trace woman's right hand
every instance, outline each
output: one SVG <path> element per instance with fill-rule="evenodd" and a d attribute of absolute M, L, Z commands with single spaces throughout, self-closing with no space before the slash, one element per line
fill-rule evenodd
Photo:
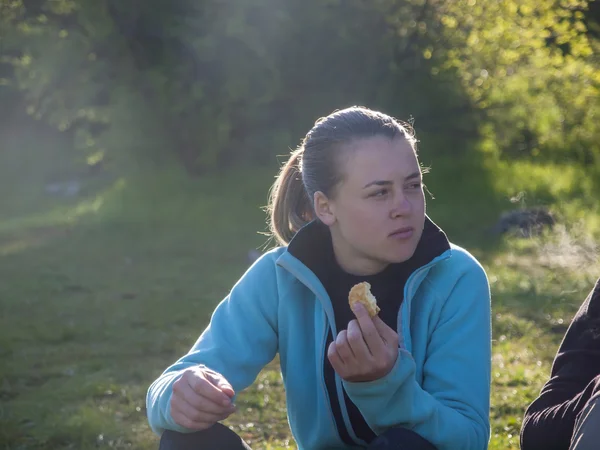
<path fill-rule="evenodd" d="M 195 367 L 186 370 L 183 374 L 173 385 L 173 391 L 170 403 L 170 410 L 173 420 L 179 425 L 188 429 L 200 431 L 208 428 L 216 423 L 229 417 L 236 409 L 232 402 L 234 391 L 229 382 L 220 374 L 209 369 L 200 367 Z"/>

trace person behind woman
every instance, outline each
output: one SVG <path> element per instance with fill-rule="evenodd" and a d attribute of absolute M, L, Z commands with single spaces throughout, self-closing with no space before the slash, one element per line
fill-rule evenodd
<path fill-rule="evenodd" d="M 539 396 L 526 410 L 521 432 L 521 450 L 594 450 L 600 448 L 600 278 L 582 304 L 569 326 L 553 362 L 550 378 L 542 388 Z"/>
<path fill-rule="evenodd" d="M 253 383 L 259 371 L 279 353 L 286 395 L 289 424 L 298 448 L 310 450 L 364 448 L 396 449 L 483 450 L 488 446 L 491 344 L 490 295 L 487 277 L 480 264 L 465 250 L 449 242 L 445 234 L 426 215 L 422 176 L 411 129 L 386 114 L 361 107 L 350 107 L 318 120 L 285 164 L 270 193 L 270 226 L 280 246 L 264 254 L 250 267 L 215 310 L 209 324 L 188 353 L 165 370 L 148 388 L 147 409 L 150 426 L 161 438 L 161 450 L 249 448 L 233 431 L 219 423 L 235 411 L 235 395 Z M 347 300 L 351 286 L 364 281 L 370 283 L 381 312 L 373 318 L 360 306 L 352 311 Z"/>

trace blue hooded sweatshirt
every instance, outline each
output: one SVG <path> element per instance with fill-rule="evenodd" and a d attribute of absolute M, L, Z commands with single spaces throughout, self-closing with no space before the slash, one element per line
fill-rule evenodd
<path fill-rule="evenodd" d="M 413 430 L 429 441 L 439 450 L 487 450 L 490 432 L 491 320 L 489 284 L 483 268 L 466 250 L 450 243 L 447 250 L 412 273 L 406 282 L 397 320 L 400 347 L 396 364 L 386 376 L 371 382 L 348 382 L 335 375 L 338 392 L 336 410 L 340 410 L 348 432 L 357 445 L 352 447 L 342 440 L 335 422 L 323 374 L 323 365 L 327 349 L 325 344 L 329 333 L 337 334 L 331 301 L 323 285 L 312 271 L 283 246 L 265 254 L 250 267 L 215 310 L 208 326 L 188 353 L 169 367 L 150 386 L 146 399 L 149 424 L 155 433 L 161 434 L 164 429 L 191 432 L 173 422 L 169 407 L 173 384 L 189 367 L 204 366 L 222 374 L 231 384 L 236 394 L 251 385 L 260 371 L 278 354 L 286 393 L 288 419 L 293 436 L 300 450 L 340 450 L 367 446 L 353 432 L 342 390 L 357 407 L 370 428 L 378 435 L 390 427 L 400 426 Z"/>

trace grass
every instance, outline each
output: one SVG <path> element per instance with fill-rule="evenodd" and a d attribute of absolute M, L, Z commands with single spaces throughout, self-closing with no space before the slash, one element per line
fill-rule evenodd
<path fill-rule="evenodd" d="M 156 449 L 157 439 L 150 431 L 145 418 L 144 397 L 148 384 L 171 362 L 188 350 L 209 319 L 212 309 L 248 266 L 247 252 L 264 244 L 264 217 L 258 206 L 263 205 L 275 170 L 255 169 L 191 181 L 176 168 L 144 170 L 85 180 L 86 192 L 71 200 L 51 197 L 42 189 L 46 174 L 64 170 L 60 151 L 50 148 L 42 155 L 5 142 L 0 163 L 0 359 L 0 449 L 22 450 L 115 448 Z M 594 239 L 598 237 L 598 206 L 587 176 L 574 168 L 495 163 L 482 170 L 481 164 L 439 160 L 433 167 L 429 185 L 437 199 L 429 202 L 430 215 L 447 230 L 451 238 L 477 255 L 488 271 L 493 293 L 493 347 L 492 450 L 517 449 L 521 415 L 548 376 L 552 359 L 570 319 L 600 271 Z M 294 449 L 285 415 L 285 396 L 276 360 L 262 370 L 253 387 L 241 394 L 238 413 L 227 422 L 257 449 Z M 488 232 L 502 209 L 515 206 L 510 199 L 551 206 L 563 222 L 552 233 L 532 239 L 496 238 Z M 455 183 L 457 169 L 470 174 L 466 183 Z"/>

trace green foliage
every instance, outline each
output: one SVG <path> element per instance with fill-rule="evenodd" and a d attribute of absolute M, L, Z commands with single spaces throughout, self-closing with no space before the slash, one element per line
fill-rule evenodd
<path fill-rule="evenodd" d="M 583 0 L 565 0 L 549 2 L 535 2 L 524 0 L 493 2 L 470 0 L 468 9 L 460 2 L 449 2 L 439 18 L 444 27 L 442 34 L 447 43 L 440 56 L 442 67 L 454 69 L 465 91 L 474 103 L 475 107 L 484 111 L 488 120 L 484 133 L 493 143 L 490 147 L 511 157 L 520 156 L 563 162 L 570 160 L 585 164 L 598 163 L 600 155 L 600 127 L 596 124 L 600 109 L 600 74 L 597 57 L 593 50 L 594 43 L 588 35 L 584 20 L 588 2 Z"/>
<path fill-rule="evenodd" d="M 293 146 L 317 117 L 351 104 L 367 104 L 406 119 L 413 116 L 418 131 L 436 133 L 440 142 L 452 141 L 455 149 L 483 135 L 492 154 L 591 164 L 600 156 L 598 117 L 600 73 L 598 69 L 596 36 L 586 30 L 598 24 L 589 13 L 587 0 L 557 0 L 552 2 L 471 0 L 463 2 L 424 0 L 346 0 L 290 0 L 283 3 L 273 0 L 221 2 L 216 0 L 157 2 L 123 2 L 115 0 L 0 0 L 2 43 L 0 49 L 0 88 L 20 93 L 19 109 L 69 135 L 74 145 L 92 165 L 106 157 L 117 158 L 133 148 L 153 159 L 175 154 L 192 174 L 252 158 L 267 160 Z"/>

